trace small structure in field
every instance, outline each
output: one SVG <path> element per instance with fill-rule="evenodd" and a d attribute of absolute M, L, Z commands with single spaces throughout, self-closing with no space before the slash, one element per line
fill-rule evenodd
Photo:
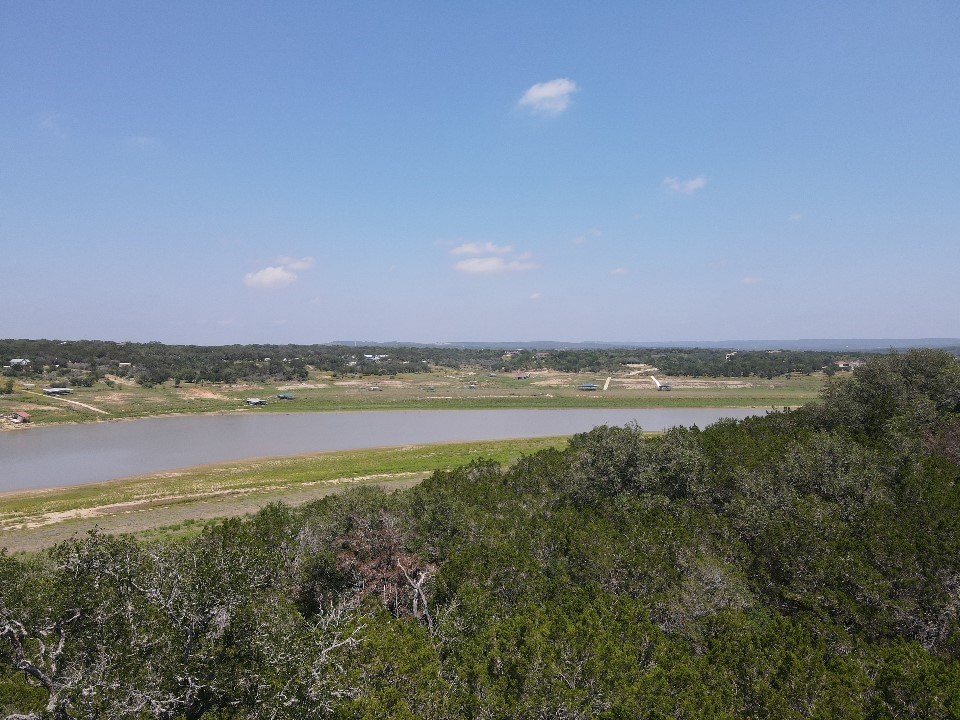
<path fill-rule="evenodd" d="M 661 383 L 657 380 L 655 376 L 651 375 L 650 377 L 656 386 L 658 391 L 668 391 L 672 390 L 672 386 L 668 383 Z"/>
<path fill-rule="evenodd" d="M 54 396 L 70 394 L 73 391 L 67 387 L 46 387 L 42 389 L 44 394 Z"/>
<path fill-rule="evenodd" d="M 264 406 L 267 404 L 266 401 L 259 398 L 248 398 L 245 400 L 245 404 L 253 407 Z"/>
<path fill-rule="evenodd" d="M 25 367 L 31 365 L 31 360 L 24 358 L 14 358 L 9 361 L 9 367 Z"/>
<path fill-rule="evenodd" d="M 375 384 L 373 384 L 368 387 L 368 391 L 382 391 L 382 389 L 379 385 Z"/>
<path fill-rule="evenodd" d="M 578 386 L 578 389 L 584 391 L 597 391 L 599 388 L 599 386 L 593 383 L 583 383 Z"/>
<path fill-rule="evenodd" d="M 23 411 L 14 411 L 10 417 L 10 421 L 18 424 L 27 423 L 31 422 L 31 418 L 30 414 Z"/>
<path fill-rule="evenodd" d="M 280 400 L 285 400 L 285 401 L 294 399 L 294 396 L 289 394 L 283 393 L 276 395 L 276 397 Z"/>

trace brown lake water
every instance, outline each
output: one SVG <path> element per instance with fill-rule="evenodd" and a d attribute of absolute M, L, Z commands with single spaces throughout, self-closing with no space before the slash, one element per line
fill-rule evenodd
<path fill-rule="evenodd" d="M 745 409 L 546 409 L 534 410 L 401 411 L 377 412 L 186 416 L 35 428 L 0 433 L 0 492 L 78 485 L 158 472 L 256 458 L 407 445 L 572 435 L 600 425 L 624 425 L 633 421 L 649 432 L 680 425 L 704 427 L 722 418 L 744 418 L 764 411 Z"/>

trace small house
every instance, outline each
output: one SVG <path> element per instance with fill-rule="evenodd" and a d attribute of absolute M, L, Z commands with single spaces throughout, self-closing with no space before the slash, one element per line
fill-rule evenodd
<path fill-rule="evenodd" d="M 23 411 L 14 411 L 10 417 L 11 421 L 18 424 L 31 422 L 31 416 L 27 413 Z"/>
<path fill-rule="evenodd" d="M 67 387 L 47 387 L 43 389 L 44 394 L 54 396 L 70 394 L 73 391 Z"/>
<path fill-rule="evenodd" d="M 578 389 L 584 391 L 595 391 L 599 390 L 598 385 L 591 383 L 583 383 L 578 386 Z"/>
<path fill-rule="evenodd" d="M 266 401 L 259 398 L 248 398 L 244 401 L 246 405 L 254 407 L 259 406 L 264 406 L 267 404 Z"/>

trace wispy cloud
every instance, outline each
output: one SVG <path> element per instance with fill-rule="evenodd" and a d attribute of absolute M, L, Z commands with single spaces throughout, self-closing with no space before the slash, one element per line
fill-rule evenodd
<path fill-rule="evenodd" d="M 610 275 L 615 276 L 620 276 L 628 274 L 629 270 L 625 267 L 618 267 L 610 271 Z"/>
<path fill-rule="evenodd" d="M 162 144 L 159 138 L 151 136 L 128 136 L 123 141 L 123 145 L 128 148 L 133 149 L 158 149 Z"/>
<path fill-rule="evenodd" d="M 314 258 L 309 256 L 301 258 L 295 258 L 287 256 L 279 256 L 273 261 L 287 270 L 296 272 L 308 270 L 314 266 Z"/>
<path fill-rule="evenodd" d="M 792 222 L 799 222 L 801 221 L 803 217 L 801 213 L 793 213 L 788 216 L 788 220 Z"/>
<path fill-rule="evenodd" d="M 542 300 L 542 294 L 538 292 L 535 292 L 530 294 L 528 299 L 532 302 L 537 302 L 541 300 Z"/>
<path fill-rule="evenodd" d="M 67 133 L 64 127 L 64 119 L 63 115 L 56 113 L 47 113 L 40 116 L 38 120 L 39 127 L 46 132 L 56 138 L 62 140 L 67 138 Z"/>
<path fill-rule="evenodd" d="M 572 94 L 579 89 L 575 82 L 566 78 L 559 78 L 546 82 L 536 84 L 527 89 L 518 102 L 519 106 L 536 113 L 548 115 L 557 115 L 563 112 L 569 107 Z"/>
<path fill-rule="evenodd" d="M 592 228 L 577 237 L 573 241 L 575 245 L 583 245 L 594 239 L 601 237 L 603 233 L 599 228 Z"/>
<path fill-rule="evenodd" d="M 508 260 L 501 256 L 477 257 L 459 261 L 453 265 L 455 270 L 469 274 L 493 274 L 511 272 L 522 272 L 536 269 L 538 265 L 528 259 L 522 260 L 518 259 Z"/>
<path fill-rule="evenodd" d="M 471 242 L 462 244 L 450 250 L 450 253 L 454 255 L 505 255 L 511 253 L 513 250 L 512 246 L 499 246 L 493 243 L 488 242 L 482 243 Z"/>
<path fill-rule="evenodd" d="M 692 194 L 704 188 L 707 183 L 707 179 L 703 176 L 699 176 L 686 180 L 682 180 L 676 177 L 668 177 L 664 178 L 663 183 L 668 189 L 679 194 L 688 195 Z"/>
<path fill-rule="evenodd" d="M 744 285 L 753 285 L 757 284 L 761 282 L 759 278 L 751 276 L 746 276 L 740 280 L 740 283 Z"/>
<path fill-rule="evenodd" d="M 282 256 L 275 259 L 276 264 L 251 273 L 247 273 L 244 277 L 244 283 L 249 287 L 259 289 L 275 289 L 292 285 L 298 278 L 297 273 L 310 269 L 315 264 L 312 257 L 297 258 Z"/>

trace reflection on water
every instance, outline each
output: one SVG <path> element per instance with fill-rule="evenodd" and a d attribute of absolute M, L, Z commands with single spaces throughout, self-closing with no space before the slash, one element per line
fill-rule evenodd
<path fill-rule="evenodd" d="M 738 409 L 657 409 L 623 410 L 560 409 L 534 410 L 412 411 L 292 414 L 256 414 L 173 417 L 109 423 L 64 426 L 0 433 L 0 491 L 76 485 L 138 475 L 252 458 L 404 445 L 570 435 L 601 425 L 621 425 L 636 421 L 644 430 L 660 430 L 679 425 L 703 427 L 721 418 L 743 418 L 761 411 Z"/>

